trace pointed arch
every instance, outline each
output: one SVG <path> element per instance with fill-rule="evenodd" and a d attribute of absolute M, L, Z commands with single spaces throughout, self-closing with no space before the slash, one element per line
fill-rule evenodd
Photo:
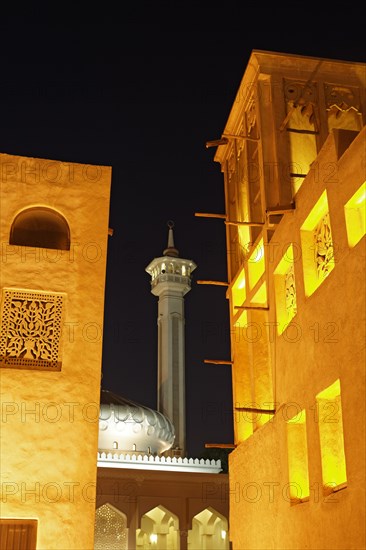
<path fill-rule="evenodd" d="M 127 518 L 125 514 L 110 504 L 107 503 L 97 508 L 95 518 L 95 527 L 94 550 L 128 550 L 128 537 Z"/>
<path fill-rule="evenodd" d="M 13 245 L 64 250 L 70 250 L 70 231 L 69 226 L 65 218 L 57 211 L 48 207 L 40 206 L 34 206 L 21 211 L 14 219 L 10 231 L 9 244 Z"/>
<path fill-rule="evenodd" d="M 204 549 L 211 550 L 229 550 L 228 521 L 226 517 L 210 506 L 195 515 L 192 519 L 192 528 L 188 534 L 188 550 L 195 550 Z"/>
<path fill-rule="evenodd" d="M 179 522 L 178 517 L 162 505 L 160 505 L 145 513 L 141 519 L 141 529 L 138 529 L 136 535 L 136 546 L 138 550 L 150 550 L 155 549 L 179 550 Z"/>

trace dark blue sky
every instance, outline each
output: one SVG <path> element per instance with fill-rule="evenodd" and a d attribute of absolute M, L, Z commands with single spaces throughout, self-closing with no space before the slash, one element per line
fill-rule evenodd
<path fill-rule="evenodd" d="M 182 257 L 192 258 L 197 264 L 192 289 L 186 297 L 186 353 L 188 453 L 192 456 L 201 456 L 205 442 L 233 443 L 231 375 L 229 366 L 203 364 L 205 358 L 230 359 L 228 302 L 225 297 L 225 287 L 196 285 L 196 279 L 226 280 L 225 229 L 223 220 L 196 218 L 194 212 L 224 212 L 223 176 L 213 158 L 215 149 L 205 149 L 205 141 L 220 138 L 251 52 L 256 49 L 365 62 L 364 21 L 356 14 L 340 16 L 339 10 L 329 6 L 325 15 L 320 15 L 315 8 L 254 5 L 241 2 L 230 2 L 218 9 L 210 3 L 166 2 L 135 3 L 132 7 L 122 4 L 121 14 L 113 12 L 118 4 L 88 5 L 88 13 L 81 13 L 27 5 L 10 13 L 4 9 L 0 21 L 1 70 L 0 77 L 1 121 L 0 152 L 68 161 L 112 166 L 110 225 L 115 234 L 109 240 L 103 356 L 103 388 L 152 407 L 156 407 L 157 337 L 157 300 L 150 292 L 150 281 L 144 267 L 166 247 L 168 219 L 175 222 L 175 243 Z"/>

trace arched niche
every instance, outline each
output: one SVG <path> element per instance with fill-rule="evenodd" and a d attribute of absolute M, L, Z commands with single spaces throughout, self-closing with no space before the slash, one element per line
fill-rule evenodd
<path fill-rule="evenodd" d="M 128 537 L 127 518 L 125 514 L 108 503 L 107 503 L 97 508 L 95 518 L 94 550 L 128 550 Z"/>
<path fill-rule="evenodd" d="M 27 208 L 20 212 L 13 221 L 10 232 L 9 244 L 13 245 L 65 250 L 70 250 L 70 231 L 69 226 L 65 218 L 58 212 L 50 208 L 41 206 Z"/>
<path fill-rule="evenodd" d="M 192 528 L 188 534 L 188 550 L 195 550 L 204 549 L 209 550 L 229 550 L 229 544 L 228 521 L 224 516 L 211 507 L 208 507 L 192 518 Z"/>
<path fill-rule="evenodd" d="M 142 516 L 141 521 L 141 529 L 137 529 L 136 536 L 136 546 L 137 550 L 164 550 L 179 550 L 180 545 L 179 540 L 179 521 L 176 515 L 171 512 L 163 506 L 159 505 Z"/>

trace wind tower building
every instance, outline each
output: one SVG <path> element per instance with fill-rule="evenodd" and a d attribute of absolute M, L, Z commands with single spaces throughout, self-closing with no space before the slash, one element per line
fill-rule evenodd
<path fill-rule="evenodd" d="M 163 252 L 163 256 L 154 259 L 145 269 L 151 276 L 151 292 L 159 298 L 158 305 L 158 410 L 170 419 L 174 426 L 176 434 L 173 452 L 174 456 L 185 456 L 186 450 L 185 380 L 185 331 L 184 296 L 191 290 L 191 274 L 197 266 L 192 260 L 180 258 L 179 251 L 175 248 L 173 231 L 174 223 L 170 221 L 168 225 L 168 240 L 167 247 Z"/>
<path fill-rule="evenodd" d="M 213 160 L 220 164 L 224 179 L 225 211 L 219 215 L 225 222 L 228 280 L 227 297 L 229 301 L 235 449 L 229 455 L 230 505 L 230 537 L 233 550 L 273 548 L 319 548 L 326 549 L 365 548 L 365 326 L 365 255 L 366 185 L 365 162 L 366 128 L 366 64 L 361 63 L 254 50 L 251 54 L 225 127 L 218 141 L 207 142 L 207 146 L 218 146 Z"/>

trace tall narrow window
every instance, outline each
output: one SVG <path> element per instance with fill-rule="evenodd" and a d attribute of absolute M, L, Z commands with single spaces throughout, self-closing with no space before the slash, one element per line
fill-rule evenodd
<path fill-rule="evenodd" d="M 22 211 L 16 217 L 13 222 L 10 233 L 9 244 L 14 245 L 53 249 L 70 250 L 70 233 L 68 223 L 62 215 L 52 209 L 44 207 L 33 207 Z"/>
<path fill-rule="evenodd" d="M 354 247 L 363 237 L 366 231 L 366 182 L 364 182 L 346 204 L 344 208 L 345 213 L 348 241 L 350 247 Z"/>
<path fill-rule="evenodd" d="M 232 327 L 231 332 L 231 344 L 233 352 L 233 358 L 234 360 L 232 369 L 233 385 L 234 421 L 234 432 L 235 442 L 239 443 L 245 440 L 253 434 L 253 425 L 254 427 L 253 415 L 249 412 L 243 413 L 240 408 L 253 401 L 252 390 L 252 381 L 251 383 L 252 371 L 250 361 L 251 354 L 248 344 L 248 339 L 247 335 L 248 329 L 248 316 L 246 310 L 238 310 L 240 313 Z"/>
<path fill-rule="evenodd" d="M 232 286 L 231 293 L 232 312 L 233 316 L 237 315 L 239 311 L 240 306 L 242 306 L 245 300 L 246 296 L 246 281 L 244 268 L 242 268 L 238 274 L 235 281 Z"/>
<path fill-rule="evenodd" d="M 326 189 L 321 196 L 307 217 L 301 228 L 301 237 L 303 265 L 304 271 L 304 283 L 306 296 L 310 296 L 325 280 L 334 268 L 334 252 L 331 225 L 328 208 L 328 203 Z"/>
<path fill-rule="evenodd" d="M 258 243 L 255 247 L 248 260 L 249 284 L 250 289 L 253 289 L 265 271 L 265 258 L 264 245 L 263 238 L 261 238 Z"/>
<path fill-rule="evenodd" d="M 340 379 L 338 379 L 330 386 L 321 392 L 316 396 L 317 404 L 322 468 L 323 488 L 325 494 L 344 488 L 347 484 L 346 463 L 344 445 L 342 414 Z"/>
<path fill-rule="evenodd" d="M 294 253 L 293 246 L 291 243 L 288 247 L 285 253 L 275 269 L 274 275 L 276 306 L 277 329 L 279 334 L 281 334 L 297 313 L 297 306 L 296 289 L 294 267 Z"/>
<path fill-rule="evenodd" d="M 312 84 L 295 81 L 286 80 L 284 85 L 286 106 L 286 117 L 282 125 L 281 129 L 286 129 L 288 137 L 291 162 L 290 175 L 292 183 L 293 194 L 296 194 L 317 155 L 317 148 L 316 137 L 318 130 L 316 119 L 316 86 Z"/>
<path fill-rule="evenodd" d="M 289 488 L 291 503 L 295 504 L 309 500 L 309 484 L 308 461 L 307 435 L 306 432 L 306 413 L 303 409 L 299 414 L 287 421 L 287 435 L 288 457 L 289 481 Z"/>

